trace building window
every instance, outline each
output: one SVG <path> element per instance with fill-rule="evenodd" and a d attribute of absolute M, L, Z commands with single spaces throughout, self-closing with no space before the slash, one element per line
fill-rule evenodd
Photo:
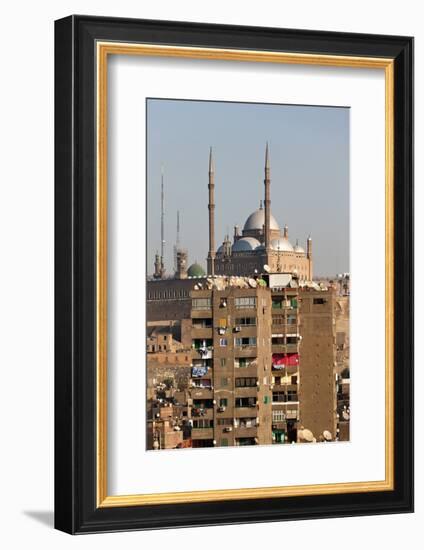
<path fill-rule="evenodd" d="M 225 338 L 220 338 L 219 343 L 221 347 L 226 347 L 228 344 L 228 340 Z"/>
<path fill-rule="evenodd" d="M 252 366 L 256 366 L 257 363 L 255 358 L 236 358 L 234 361 L 234 367 L 237 368 L 243 368 Z"/>
<path fill-rule="evenodd" d="M 198 420 L 193 420 L 193 428 L 197 429 L 208 428 L 213 428 L 213 420 L 207 419 L 196 419 Z"/>
<path fill-rule="evenodd" d="M 235 325 L 240 326 L 256 326 L 256 317 L 243 317 L 241 318 L 236 318 L 235 321 Z"/>
<path fill-rule="evenodd" d="M 226 398 L 221 398 L 219 401 L 219 406 L 222 407 L 227 407 L 228 403 L 228 399 Z"/>
<path fill-rule="evenodd" d="M 226 360 L 225 358 L 221 358 L 220 361 L 220 365 L 221 367 L 225 367 L 226 365 Z"/>
<path fill-rule="evenodd" d="M 316 305 L 322 305 L 328 302 L 327 301 L 325 298 L 314 298 L 313 300 L 313 304 Z"/>
<path fill-rule="evenodd" d="M 286 402 L 286 400 L 284 392 L 280 391 L 276 391 L 278 392 L 273 392 L 272 397 L 274 403 L 282 402 Z"/>
<path fill-rule="evenodd" d="M 218 425 L 221 426 L 232 426 L 233 424 L 233 419 L 231 418 L 219 418 L 218 421 Z"/>
<path fill-rule="evenodd" d="M 270 400 L 269 396 L 264 396 L 263 401 L 264 404 L 268 404 L 270 401 Z"/>
<path fill-rule="evenodd" d="M 276 410 L 272 411 L 272 418 L 273 422 L 283 422 L 285 419 L 285 414 L 283 410 Z"/>
<path fill-rule="evenodd" d="M 244 337 L 242 338 L 235 338 L 234 341 L 234 345 L 237 347 L 243 347 L 256 346 L 257 341 L 256 337 Z"/>
<path fill-rule="evenodd" d="M 238 297 L 240 298 L 235 298 L 235 307 L 238 309 L 247 309 L 256 308 L 256 297 Z"/>
<path fill-rule="evenodd" d="M 192 342 L 192 346 L 195 350 L 199 350 L 211 348 L 213 344 L 213 340 L 211 339 L 194 339 Z"/>
<path fill-rule="evenodd" d="M 209 298 L 194 298 L 192 301 L 192 309 L 195 310 L 206 310 L 211 308 L 211 299 Z"/>
<path fill-rule="evenodd" d="M 236 397 L 235 400 L 235 407 L 255 407 L 257 401 L 256 397 Z"/>
<path fill-rule="evenodd" d="M 228 446 L 228 439 L 224 438 L 222 439 L 221 440 L 221 446 Z"/>
<path fill-rule="evenodd" d="M 246 418 L 241 418 L 235 419 L 235 420 L 234 424 L 236 428 L 240 427 L 241 428 L 250 428 L 255 427 L 258 425 L 258 421 L 256 417 L 248 417 Z"/>
<path fill-rule="evenodd" d="M 193 329 L 194 328 L 207 328 L 212 327 L 212 319 L 210 318 L 196 318 L 192 320 Z"/>
<path fill-rule="evenodd" d="M 221 386 L 228 386 L 228 378 L 221 378 Z"/>
<path fill-rule="evenodd" d="M 238 387 L 255 387 L 257 384 L 257 378 L 251 377 L 244 377 L 242 378 L 236 378 L 235 381 L 235 386 Z"/>
<path fill-rule="evenodd" d="M 281 325 L 285 324 L 285 319 L 283 315 L 273 315 L 272 320 L 272 324 L 277 325 Z"/>

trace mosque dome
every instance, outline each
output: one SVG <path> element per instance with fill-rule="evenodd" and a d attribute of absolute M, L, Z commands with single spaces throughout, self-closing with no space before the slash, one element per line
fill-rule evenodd
<path fill-rule="evenodd" d="M 260 242 L 255 238 L 251 237 L 244 237 L 239 239 L 238 239 L 235 243 L 232 248 L 233 252 L 249 251 L 253 251 L 254 250 L 259 246 L 260 246 Z"/>
<path fill-rule="evenodd" d="M 281 238 L 273 239 L 271 242 L 271 249 L 276 251 L 287 252 L 293 252 L 294 250 L 293 246 L 292 245 L 287 238 L 283 237 L 279 237 Z"/>
<path fill-rule="evenodd" d="M 253 212 L 247 219 L 244 226 L 243 231 L 262 230 L 265 223 L 265 211 L 263 208 L 259 208 L 259 209 Z M 270 229 L 272 230 L 279 231 L 279 227 L 277 221 L 271 213 L 270 218 Z"/>
<path fill-rule="evenodd" d="M 189 277 L 204 277 L 206 274 L 203 268 L 200 264 L 196 263 L 193 263 L 188 269 L 187 273 Z"/>

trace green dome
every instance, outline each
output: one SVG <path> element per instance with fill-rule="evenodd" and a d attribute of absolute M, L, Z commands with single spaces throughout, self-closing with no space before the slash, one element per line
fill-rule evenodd
<path fill-rule="evenodd" d="M 206 274 L 202 266 L 197 263 L 193 263 L 188 269 L 188 273 L 187 271 L 189 277 L 204 277 Z"/>

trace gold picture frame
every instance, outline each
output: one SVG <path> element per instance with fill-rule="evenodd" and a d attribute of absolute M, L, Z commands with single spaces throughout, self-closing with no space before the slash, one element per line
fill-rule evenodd
<path fill-rule="evenodd" d="M 81 344 L 80 353 L 88 357 L 78 363 L 74 353 L 69 360 L 69 348 L 75 350 L 75 335 L 82 322 L 74 311 L 84 307 L 89 295 L 78 298 L 68 289 L 75 284 L 75 259 L 68 276 L 63 276 L 57 284 L 56 304 L 60 309 L 66 300 L 75 301 L 71 316 L 68 308 L 57 321 L 56 338 L 60 345 L 56 358 L 57 463 L 63 464 L 66 456 L 72 455 L 72 467 L 57 467 L 57 479 L 67 489 L 56 493 L 57 527 L 68 532 L 88 532 L 126 528 L 141 528 L 230 522 L 208 507 L 214 502 L 227 503 L 226 514 L 233 521 L 251 521 L 256 501 L 270 498 L 269 511 L 256 516 L 258 520 L 287 519 L 291 518 L 290 503 L 309 497 L 319 498 L 328 495 L 350 495 L 364 504 L 363 509 L 373 513 L 381 511 L 408 511 L 412 508 L 411 465 L 412 434 L 409 427 L 403 430 L 408 452 L 400 462 L 398 427 L 405 426 L 412 413 L 412 379 L 399 380 L 394 364 L 402 349 L 410 366 L 412 362 L 409 340 L 395 341 L 395 321 L 411 326 L 412 318 L 399 309 L 396 293 L 401 284 L 403 296 L 411 292 L 410 281 L 401 282 L 395 277 L 400 264 L 412 265 L 412 250 L 403 250 L 407 257 L 401 258 L 396 243 L 400 236 L 410 244 L 413 235 L 405 230 L 405 215 L 410 213 L 411 161 L 406 152 L 413 148 L 410 125 L 412 98 L 412 39 L 401 37 L 374 37 L 328 33 L 328 43 L 323 52 L 318 37 L 313 31 L 290 31 L 270 29 L 264 39 L 258 29 L 243 27 L 245 45 L 232 27 L 197 26 L 193 24 L 133 21 L 130 29 L 125 20 L 72 16 L 56 22 L 56 53 L 68 71 L 56 66 L 57 119 L 73 125 L 77 116 L 80 121 L 69 134 L 58 132 L 56 162 L 63 166 L 63 173 L 56 175 L 57 215 L 71 214 L 69 227 L 56 226 L 56 235 L 68 239 L 69 245 L 58 251 L 56 260 L 59 272 L 75 257 L 78 228 L 75 221 L 89 214 L 78 213 L 87 190 L 79 191 L 87 176 L 69 168 L 77 160 L 83 165 L 77 143 L 85 133 L 94 137 L 90 168 L 96 172 L 92 185 L 94 212 L 86 223 L 94 238 L 92 244 L 82 249 L 79 262 L 90 262 L 93 283 L 89 285 L 95 299 L 88 307 L 96 328 L 87 344 Z M 385 78 L 385 342 L 385 480 L 241 489 L 222 489 L 173 493 L 109 495 L 107 479 L 107 314 L 107 213 L 108 209 L 107 180 L 108 58 L 115 56 L 175 57 L 203 60 L 221 60 L 338 67 L 383 69 Z M 401 419 L 396 397 L 402 384 L 408 400 L 408 418 Z M 89 455 L 87 473 L 75 475 L 75 461 L 80 461 L 81 453 Z M 337 515 L 360 513 L 361 508 L 351 509 L 348 498 L 332 514 Z M 83 396 L 75 376 L 95 395 L 95 404 Z M 92 427 L 84 431 L 75 419 L 76 410 Z M 72 412 L 63 410 L 63 399 L 71 390 Z M 57 425 L 71 433 L 72 444 L 64 443 Z M 395 210 L 399 194 L 406 202 L 408 212 Z M 196 519 L 195 504 L 203 506 L 203 516 Z M 76 91 L 78 85 L 83 87 L 78 98 L 81 106 L 77 114 Z M 186 519 L 177 519 L 183 505 L 187 506 Z M 214 46 L 205 38 L 208 28 L 213 35 Z M 91 365 L 90 380 L 83 372 L 84 365 Z M 239 503 L 250 501 L 249 515 Z M 258 47 L 245 46 L 256 36 Z M 88 479 L 94 481 L 91 489 L 83 489 Z M 400 95 L 400 86 L 409 91 L 410 96 Z M 308 504 L 305 500 L 303 517 L 308 517 Z M 401 466 L 407 473 L 400 479 L 398 470 Z M 66 104 L 67 98 L 75 108 L 71 113 Z M 270 48 L 278 34 L 279 47 Z M 69 201 L 69 192 L 81 202 Z M 94 114 L 94 124 L 85 115 Z M 121 511 L 119 516 L 112 515 L 115 508 Z M 190 44 L 185 33 L 189 34 L 195 46 Z M 152 510 L 156 512 L 157 523 L 152 518 Z M 129 515 L 126 519 L 122 516 L 124 508 Z M 299 51 L 299 43 L 304 44 L 304 51 Z M 68 191 L 62 192 L 63 180 Z M 71 150 L 72 162 L 66 156 Z M 66 373 L 61 372 L 66 362 Z"/>

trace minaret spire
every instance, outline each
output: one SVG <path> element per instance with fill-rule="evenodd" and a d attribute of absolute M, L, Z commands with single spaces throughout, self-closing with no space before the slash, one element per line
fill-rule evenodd
<path fill-rule="evenodd" d="M 209 249 L 207 261 L 208 275 L 215 275 L 215 268 L 214 264 L 215 260 L 215 219 L 214 215 L 215 211 L 214 192 L 215 187 L 214 182 L 215 171 L 212 147 L 210 147 L 209 158 L 208 185 L 209 197 L 208 201 L 209 217 Z"/>
<path fill-rule="evenodd" d="M 270 192 L 270 168 L 269 149 L 268 142 L 266 143 L 265 160 L 265 176 L 264 180 L 265 194 L 264 200 L 265 212 L 265 248 L 267 255 L 270 250 L 270 211 L 271 207 Z"/>
<path fill-rule="evenodd" d="M 180 214 L 179 210 L 177 210 L 176 227 L 176 241 L 174 247 L 174 270 L 176 273 L 178 265 L 177 259 L 178 253 L 178 252 L 180 248 L 180 218 L 179 214 Z"/>
<path fill-rule="evenodd" d="M 161 276 L 163 277 L 165 273 L 164 262 L 164 247 L 165 243 L 164 232 L 164 169 L 162 164 L 161 169 L 161 253 L 160 260 Z"/>
<path fill-rule="evenodd" d="M 307 256 L 309 267 L 308 274 L 308 278 L 311 282 L 313 279 L 313 269 L 312 248 L 312 240 L 311 235 L 309 235 L 307 241 Z"/>

